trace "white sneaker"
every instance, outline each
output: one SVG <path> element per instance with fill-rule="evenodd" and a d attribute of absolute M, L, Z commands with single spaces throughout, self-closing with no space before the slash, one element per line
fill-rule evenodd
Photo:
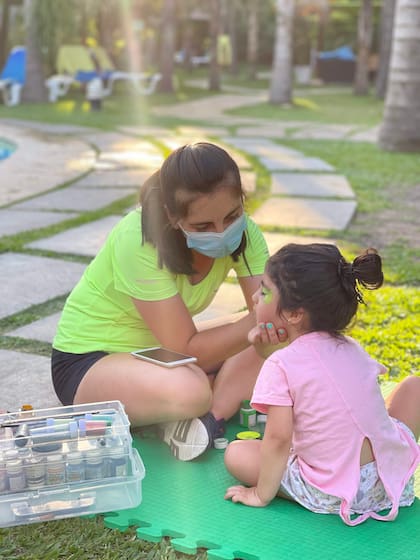
<path fill-rule="evenodd" d="M 165 423 L 161 425 L 162 433 L 162 438 L 169 446 L 173 455 L 178 459 L 182 461 L 189 461 L 199 456 L 210 447 L 210 440 L 208 431 L 205 425 L 200 418 L 190 419 Z"/>

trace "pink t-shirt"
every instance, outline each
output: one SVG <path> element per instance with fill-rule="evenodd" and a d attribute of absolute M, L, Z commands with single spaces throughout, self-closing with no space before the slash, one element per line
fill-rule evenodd
<path fill-rule="evenodd" d="M 374 360 L 350 337 L 338 339 L 322 332 L 312 332 L 299 337 L 288 346 L 273 353 L 265 362 L 258 377 L 251 402 L 254 408 L 264 413 L 269 405 L 292 406 L 294 420 L 293 451 L 297 455 L 301 475 L 309 483 L 324 492 L 342 499 L 340 514 L 343 520 L 351 526 L 360 523 L 368 517 L 383 520 L 393 520 L 397 514 L 401 493 L 420 461 L 420 448 L 404 429 L 389 417 L 376 377 L 387 369 Z M 390 512 L 384 517 L 370 511 L 351 521 L 349 514 L 350 506 L 357 492 L 360 480 L 360 451 L 365 438 L 370 439 L 377 466 L 378 473 L 393 504 Z"/>

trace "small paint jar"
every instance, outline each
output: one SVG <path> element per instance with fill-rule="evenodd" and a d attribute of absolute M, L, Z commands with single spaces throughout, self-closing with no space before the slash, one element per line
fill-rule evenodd
<path fill-rule="evenodd" d="M 27 485 L 29 489 L 41 488 L 41 487 L 45 486 L 46 480 L 46 466 L 43 457 L 37 456 L 36 455 L 26 459 L 25 462 L 26 479 Z"/>
<path fill-rule="evenodd" d="M 46 485 L 59 485 L 65 483 L 65 465 L 62 454 L 53 454 L 47 456 L 46 469 Z"/>
<path fill-rule="evenodd" d="M 80 482 L 85 480 L 85 467 L 82 453 L 79 451 L 72 451 L 67 454 L 66 459 L 66 478 L 67 482 Z"/>
<path fill-rule="evenodd" d="M 256 427 L 256 418 L 257 414 L 255 409 L 250 406 L 250 400 L 244 400 L 241 404 L 240 412 L 239 417 L 240 415 L 240 424 L 244 427 L 249 429 Z"/>
<path fill-rule="evenodd" d="M 107 467 L 107 476 L 112 477 L 120 477 L 127 476 L 127 458 L 124 446 L 119 445 L 117 446 L 108 448 Z"/>
<path fill-rule="evenodd" d="M 0 492 L 5 492 L 8 488 L 8 478 L 6 468 L 6 462 L 3 456 L 4 455 L 0 455 Z"/>
<path fill-rule="evenodd" d="M 6 473 L 7 471 L 9 490 L 12 492 L 18 492 L 24 490 L 26 486 L 25 472 L 23 466 L 23 461 L 18 458 L 6 460 Z"/>
<path fill-rule="evenodd" d="M 102 449 L 98 449 L 94 448 L 86 452 L 85 457 L 85 479 L 88 480 L 101 479 L 105 477 L 105 466 L 104 457 Z"/>
<path fill-rule="evenodd" d="M 263 414 L 257 414 L 257 418 L 256 431 L 257 431 L 261 434 L 261 438 L 263 436 L 265 431 L 267 419 L 267 415 Z"/>
<path fill-rule="evenodd" d="M 241 440 L 248 440 L 261 439 L 260 433 L 256 431 L 241 431 L 243 432 L 238 432 L 236 435 L 236 439 Z"/>

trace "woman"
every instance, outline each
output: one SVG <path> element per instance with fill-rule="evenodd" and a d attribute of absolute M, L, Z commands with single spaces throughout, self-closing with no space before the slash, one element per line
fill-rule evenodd
<path fill-rule="evenodd" d="M 52 369 L 54 387 L 63 405 L 120 399 L 134 427 L 163 422 L 163 438 L 180 460 L 192 460 L 212 445 L 213 438 L 223 433 L 224 421 L 236 413 L 242 399 L 249 398 L 262 361 L 246 336 L 255 323 L 252 307 L 252 295 L 258 287 L 268 255 L 267 247 L 261 232 L 244 212 L 244 197 L 238 167 L 226 151 L 213 144 L 199 143 L 179 148 L 166 159 L 161 168 L 144 183 L 140 198 L 141 208 L 132 211 L 114 228 L 100 252 L 88 267 L 66 302 L 53 344 Z M 236 322 L 198 331 L 192 317 L 207 307 L 232 268 L 236 272 L 249 312 Z M 197 357 L 198 363 L 170 369 L 138 360 L 129 353 L 137 349 L 158 345 Z M 268 326 L 261 329 L 262 341 L 268 344 L 278 344 L 285 335 Z"/>

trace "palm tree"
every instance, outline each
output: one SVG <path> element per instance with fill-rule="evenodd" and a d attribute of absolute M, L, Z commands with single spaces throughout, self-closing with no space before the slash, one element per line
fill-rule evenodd
<path fill-rule="evenodd" d="M 209 72 L 209 89 L 215 91 L 220 90 L 220 69 L 217 58 L 217 53 L 218 37 L 221 29 L 220 12 L 220 0 L 209 0 L 209 6 L 211 14 L 210 23 L 210 58 L 211 56 Z"/>
<path fill-rule="evenodd" d="M 392 42 L 393 28 L 395 16 L 395 8 L 396 0 L 383 0 L 380 19 L 379 38 L 379 60 L 378 71 L 376 79 L 376 96 L 382 99 L 385 97 L 387 86 Z"/>
<path fill-rule="evenodd" d="M 29 102 L 43 102 L 47 101 L 47 91 L 44 82 L 43 66 L 39 41 L 38 20 L 37 16 L 38 4 L 39 0 L 25 0 L 24 5 L 25 25 L 26 39 L 25 43 L 26 49 L 26 79 L 22 94 L 22 100 Z"/>
<path fill-rule="evenodd" d="M 275 44 L 269 98 L 269 102 L 273 104 L 287 104 L 292 102 L 292 36 L 294 9 L 294 0 L 276 0 L 276 21 Z"/>
<path fill-rule="evenodd" d="M 420 151 L 420 4 L 420 0 L 397 0 L 389 78 L 385 104 L 384 118 L 379 136 L 379 144 L 383 149 L 397 151 Z"/>
<path fill-rule="evenodd" d="M 373 7 L 372 0 L 363 0 L 359 9 L 358 22 L 357 59 L 354 86 L 354 93 L 357 95 L 364 95 L 368 94 L 369 88 L 369 61 L 373 30 Z"/>
<path fill-rule="evenodd" d="M 165 92 L 173 92 L 173 73 L 174 63 L 175 41 L 175 0 L 165 0 L 162 11 L 162 24 L 161 29 L 162 33 L 161 56 L 161 62 L 160 67 L 162 75 L 162 80 L 159 89 Z"/>
<path fill-rule="evenodd" d="M 257 70 L 258 48 L 258 3 L 254 0 L 248 0 L 248 32 L 247 51 L 248 73 L 248 77 L 253 81 L 256 77 Z"/>

